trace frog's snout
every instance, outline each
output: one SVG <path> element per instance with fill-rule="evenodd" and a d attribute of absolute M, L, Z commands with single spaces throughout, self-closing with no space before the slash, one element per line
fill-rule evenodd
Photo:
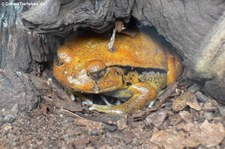
<path fill-rule="evenodd" d="M 93 80 L 98 80 L 104 76 L 106 72 L 106 66 L 104 62 L 100 60 L 92 60 L 88 62 L 87 61 L 86 67 L 87 75 Z"/>

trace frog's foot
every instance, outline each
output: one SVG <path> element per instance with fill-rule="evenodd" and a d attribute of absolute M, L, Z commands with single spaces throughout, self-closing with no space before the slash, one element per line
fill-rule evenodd
<path fill-rule="evenodd" d="M 112 114 L 117 114 L 121 115 L 134 112 L 136 110 L 142 109 L 143 108 L 148 106 L 149 102 L 155 99 L 157 95 L 157 92 L 155 88 L 146 83 L 138 83 L 129 87 L 128 89 L 133 95 L 128 101 L 119 105 L 100 105 L 92 104 L 89 109 L 91 110 L 95 110 L 101 112 Z"/>
<path fill-rule="evenodd" d="M 92 101 L 88 99 L 84 101 L 82 101 L 82 105 L 84 106 L 85 105 L 89 106 L 93 105 L 93 101 Z"/>
<path fill-rule="evenodd" d="M 110 105 L 111 107 L 112 104 L 108 102 L 110 101 L 106 100 L 108 99 L 103 96 L 100 96 L 100 97 L 104 102 L 105 104 L 109 106 Z"/>
<path fill-rule="evenodd" d="M 152 108 L 154 105 L 156 101 L 157 100 L 154 100 L 150 102 L 148 106 L 148 108 Z"/>
<path fill-rule="evenodd" d="M 96 110 L 96 111 L 110 114 L 114 114 L 121 115 L 125 114 L 125 111 L 124 111 L 120 109 L 114 108 L 114 106 L 110 105 L 102 105 L 92 104 L 89 108 L 89 110 Z"/>
<path fill-rule="evenodd" d="M 150 102 L 148 106 L 148 108 L 152 108 L 154 105 L 156 101 L 157 100 L 154 100 Z M 161 92 L 160 90 L 157 96 L 157 98 L 163 94 L 165 90 L 162 90 Z"/>

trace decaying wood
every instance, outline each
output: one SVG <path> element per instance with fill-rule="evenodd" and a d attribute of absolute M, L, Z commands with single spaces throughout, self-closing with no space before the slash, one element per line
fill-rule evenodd
<path fill-rule="evenodd" d="M 121 20 L 126 23 L 130 20 L 130 13 L 132 9 L 133 3 L 134 0 L 112 0 L 108 1 L 102 0 L 84 0 L 86 1 L 78 0 L 69 0 L 66 2 L 63 0 L 45 0 L 44 5 L 40 5 L 22 14 L 22 20 L 26 27 L 36 31 L 40 33 L 52 33 L 57 34 L 62 36 L 67 34 L 71 31 L 75 31 L 79 28 L 89 28 L 94 30 L 98 32 L 104 32 L 108 30 L 114 26 L 116 19 Z"/>
<path fill-rule="evenodd" d="M 52 34 L 59 35 L 63 37 L 67 36 L 72 31 L 76 31 L 80 28 L 88 28 L 100 32 L 104 32 L 112 29 L 118 20 L 127 24 L 132 16 L 143 25 L 155 26 L 161 36 L 162 35 L 175 47 L 176 47 L 183 56 L 185 65 L 190 70 L 191 74 L 198 74 L 200 80 L 212 80 L 205 83 L 205 90 L 215 97 L 223 100 L 224 95 L 219 92 L 225 90 L 224 69 L 224 43 L 224 35 L 217 36 L 219 32 L 223 30 L 223 17 L 221 17 L 225 8 L 225 0 L 132 0 L 50 0 L 44 0 L 43 5 L 39 5 L 28 10 L 28 6 L 0 6 L 0 69 L 4 69 L 5 75 L 1 76 L 0 85 L 1 103 L 10 98 L 12 102 L 17 98 L 17 94 L 21 89 L 28 90 L 34 88 L 31 84 L 20 82 L 21 86 L 11 88 L 15 91 L 8 95 L 7 85 L 4 82 L 10 81 L 12 85 L 15 85 L 17 76 L 14 72 L 19 71 L 31 72 L 34 63 L 45 63 L 51 61 L 54 50 L 56 49 L 60 42 L 57 36 L 52 36 Z M 29 95 L 25 93 L 20 99 L 30 99 L 35 94 L 32 89 Z M 199 71 L 198 66 L 200 66 L 198 62 L 204 62 L 204 70 Z M 210 45 L 212 38 L 218 38 L 217 42 L 212 43 L 216 45 Z M 23 0 L 23 2 L 39 2 L 32 0 Z M 203 54 L 213 52 L 209 57 Z M 215 51 L 209 48 L 206 47 L 215 47 Z M 208 64 L 212 64 L 208 71 Z M 210 62 L 206 61 L 205 56 Z M 38 33 L 47 33 L 45 34 L 36 34 Z M 25 29 L 23 25 L 29 29 Z"/>
<path fill-rule="evenodd" d="M 195 55 L 200 52 L 199 49 L 202 42 L 205 37 L 222 14 L 225 9 L 225 2 L 222 0 L 189 0 L 191 1 L 185 0 L 161 0 L 157 1 L 153 0 L 142 0 L 140 1 L 136 1 L 132 12 L 132 16 L 133 16 L 142 22 L 143 24 L 155 26 L 160 34 L 164 36 L 169 42 L 181 52 L 185 59 L 185 65 L 191 68 L 195 64 L 197 60 Z"/>
<path fill-rule="evenodd" d="M 34 69 L 34 64 L 38 63 L 42 63 L 52 61 L 52 57 L 53 49 L 55 49 L 59 43 L 56 38 L 54 38 L 49 35 L 39 35 L 33 31 L 29 31 L 25 29 L 21 21 L 20 14 L 23 9 L 23 11 L 27 10 L 27 6 L 5 5 L 2 4 L 8 2 L 3 0 L 0 4 L 0 68 L 0 109 L 4 109 L 5 113 L 6 112 L 11 109 L 13 105 L 18 104 L 19 111 L 27 111 L 31 110 L 36 107 L 39 100 L 40 99 L 38 90 L 34 87 L 30 80 L 28 75 L 22 72 L 29 72 Z M 26 0 L 26 2 L 33 2 L 33 0 Z M 14 1 L 10 1 L 11 3 L 16 2 Z"/>
<path fill-rule="evenodd" d="M 197 0 L 193 1 L 175 0 L 161 0 L 157 1 L 153 0 L 130 0 L 120 1 L 116 0 L 106 1 L 97 0 L 93 1 L 81 1 L 71 0 L 64 4 L 64 1 L 59 1 L 47 0 L 44 6 L 40 6 L 30 10 L 22 14 L 23 21 L 26 27 L 41 33 L 67 34 L 71 30 L 75 31 L 79 28 L 87 27 L 99 32 L 103 32 L 113 27 L 116 20 L 120 20 L 126 23 L 128 22 L 130 17 L 133 17 L 144 25 L 155 26 L 161 36 L 162 35 L 180 52 L 184 59 L 184 65 L 190 70 L 190 74 L 196 74 L 200 80 L 213 79 L 221 80 L 225 76 L 224 65 L 224 35 L 219 32 L 224 30 L 224 22 L 220 21 L 220 25 L 214 26 L 220 19 L 225 9 L 225 0 Z M 220 34 L 211 35 L 210 30 L 217 30 Z M 190 78 L 195 79 L 194 75 L 189 75 Z M 221 85 L 225 90 L 225 85 Z M 202 67 L 202 65 L 206 66 L 208 67 Z M 48 15 L 43 15 L 47 13 Z"/>

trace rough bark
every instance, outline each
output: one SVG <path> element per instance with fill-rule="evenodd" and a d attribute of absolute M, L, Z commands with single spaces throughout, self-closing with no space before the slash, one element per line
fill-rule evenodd
<path fill-rule="evenodd" d="M 202 41 L 222 14 L 225 9 L 225 0 L 157 0 L 159 1 L 151 0 L 136 0 L 132 13 L 132 15 L 143 23 L 143 24 L 155 26 L 160 34 L 162 35 L 180 51 L 186 60 L 185 65 L 191 68 L 196 62 L 196 54 L 201 52 L 199 50 Z"/>
<path fill-rule="evenodd" d="M 13 105 L 18 104 L 20 110 L 31 110 L 36 105 L 39 100 L 39 93 L 32 84 L 28 77 L 29 76 L 21 72 L 29 72 L 32 70 L 35 63 L 42 63 L 50 61 L 52 58 L 53 49 L 58 45 L 56 39 L 52 38 L 48 35 L 39 35 L 31 31 L 25 30 L 25 29 L 21 21 L 20 15 L 21 11 L 27 10 L 27 7 L 13 5 L 9 5 L 8 0 L 0 3 L 0 110 L 3 109 L 6 111 L 11 109 Z M 32 0 L 25 0 L 19 2 L 32 2 Z M 15 2 L 14 0 L 10 2 Z"/>
<path fill-rule="evenodd" d="M 9 107 L 18 101 L 30 103 L 35 106 L 34 98 L 37 103 L 38 100 L 36 91 L 32 85 L 26 78 L 21 79 L 17 72 L 18 70 L 28 72 L 32 69 L 32 64 L 48 62 L 52 59 L 52 53 L 59 44 L 56 36 L 51 36 L 51 34 L 66 36 L 72 31 L 77 31 L 78 28 L 89 28 L 99 32 L 103 32 L 108 30 L 113 27 L 116 20 L 120 20 L 126 23 L 129 22 L 130 17 L 133 17 L 145 25 L 155 26 L 160 34 L 164 36 L 169 42 L 181 52 L 185 60 L 185 64 L 191 72 L 195 72 L 189 77 L 198 76 L 200 80 L 205 79 L 209 80 L 205 85 L 205 90 L 220 99 L 224 97 L 221 93 L 212 89 L 213 88 L 225 89 L 224 76 L 224 68 L 220 65 L 224 63 L 223 57 L 218 54 L 224 52 L 223 43 L 223 39 L 218 44 L 218 50 L 210 57 L 210 62 L 213 62 L 213 56 L 222 59 L 222 63 L 216 61 L 208 72 L 207 67 L 200 71 L 198 62 L 203 61 L 205 67 L 208 63 L 204 60 L 204 52 L 208 53 L 206 44 L 212 38 L 217 37 L 215 33 L 219 31 L 209 32 L 215 25 L 214 30 L 218 29 L 218 22 L 225 8 L 225 0 L 161 0 L 157 1 L 153 0 L 87 0 L 45 0 L 43 4 L 32 8 L 22 14 L 22 21 L 20 17 L 21 12 L 28 9 L 22 6 L 17 7 L 13 6 L 0 6 L 0 68 L 3 69 L 4 75 L 1 75 L 0 100 L 0 104 Z M 38 2 L 33 0 L 23 0 L 22 2 Z M 20 109 L 29 109 L 30 105 L 26 105 Z M 23 28 L 22 22 L 25 26 L 31 30 L 28 31 Z M 39 35 L 36 33 L 47 33 L 44 35 Z M 20 92 L 24 93 L 20 96 L 18 96 Z M 216 72 L 221 72 L 219 76 Z"/>
<path fill-rule="evenodd" d="M 205 78 L 207 79 L 205 85 L 205 89 L 207 93 L 216 98 L 219 102 L 224 103 L 225 103 L 225 91 L 224 93 L 225 87 L 225 56 L 225 11 L 224 13 L 210 31 L 202 43 L 200 47 L 200 49 L 201 53 L 197 53 L 196 58 L 197 56 L 197 61 L 193 67 L 195 71 L 194 70 L 195 73 L 190 75 L 191 78 L 201 78 L 199 79 Z"/>
<path fill-rule="evenodd" d="M 81 27 L 87 27 L 100 32 L 106 31 L 114 25 L 115 20 L 121 20 L 127 23 L 131 16 L 135 18 L 143 24 L 153 26 L 158 30 L 159 34 L 163 35 L 171 44 L 179 50 L 185 60 L 184 64 L 189 70 L 189 77 L 193 79 L 208 80 L 219 80 L 223 79 L 225 70 L 223 57 L 225 49 L 224 48 L 224 35 L 217 36 L 210 32 L 225 10 L 225 0 L 161 0 L 157 1 L 153 0 L 128 0 L 120 1 L 116 0 L 106 1 L 99 0 L 91 1 L 84 1 L 70 0 L 66 1 L 60 0 L 55 1 L 51 0 L 47 0 L 44 6 L 37 7 L 23 14 L 23 21 L 25 26 L 40 33 L 59 33 L 63 35 L 67 34 L 71 30 L 75 31 Z M 218 26 L 214 27 L 217 32 L 224 29 L 224 24 L 220 23 L 222 27 L 218 28 Z M 213 95 L 215 95 L 209 88 L 209 81 L 206 85 L 205 89 Z M 212 49 L 207 51 L 207 47 L 215 47 L 214 52 Z M 214 96 L 221 100 L 221 94 Z M 221 84 L 218 86 L 225 88 L 225 84 Z M 212 37 L 216 38 L 212 44 Z"/>
<path fill-rule="evenodd" d="M 26 27 L 32 29 L 39 33 L 52 33 L 64 36 L 71 31 L 75 31 L 79 28 L 90 28 L 98 32 L 104 32 L 108 30 L 113 27 L 116 19 L 120 19 L 124 22 L 128 22 L 130 18 L 130 14 L 133 4 L 134 0 L 112 0 L 108 1 L 102 0 L 67 0 L 65 3 L 65 0 L 46 0 L 43 5 L 39 5 L 38 7 L 35 7 L 28 11 L 22 14 L 23 22 Z"/>
<path fill-rule="evenodd" d="M 184 64 L 189 70 L 188 77 L 195 80 L 199 80 L 205 83 L 204 90 L 208 93 L 214 97 L 220 102 L 225 103 L 225 79 L 224 81 L 225 75 L 225 44 L 224 46 L 225 40 L 225 0 L 161 0 L 157 1 L 151 0 L 142 0 L 140 1 L 135 1 L 135 4 L 133 8 L 132 15 L 144 24 L 149 25 L 155 26 L 160 34 L 161 34 L 175 47 L 181 52 L 185 60 Z"/>

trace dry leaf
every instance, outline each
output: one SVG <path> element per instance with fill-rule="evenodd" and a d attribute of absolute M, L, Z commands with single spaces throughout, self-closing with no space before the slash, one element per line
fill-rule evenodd
<path fill-rule="evenodd" d="M 75 121 L 76 125 L 83 127 L 85 127 L 85 129 L 86 129 L 90 132 L 94 131 L 95 130 L 103 131 L 103 124 L 101 122 L 97 122 L 83 118 L 79 117 L 81 118 L 76 118 Z"/>
<path fill-rule="evenodd" d="M 220 123 L 214 124 L 216 123 L 209 123 L 206 119 L 202 124 L 194 123 L 183 123 L 176 127 L 177 128 L 173 128 L 157 131 L 159 130 L 154 130 L 154 132 L 151 138 L 151 141 L 166 148 L 177 148 L 192 147 L 196 147 L 200 145 L 202 145 L 209 148 L 212 147 L 219 145 L 221 143 L 225 136 L 225 130 L 222 124 Z"/>
<path fill-rule="evenodd" d="M 222 124 L 220 123 L 209 123 L 206 119 L 202 124 L 194 123 L 195 124 L 191 123 L 182 124 L 176 127 L 179 129 L 182 129 L 188 132 L 189 134 L 189 139 L 198 143 L 199 144 L 205 145 L 207 147 L 212 147 L 217 145 L 224 139 L 225 135 L 225 130 Z"/>
<path fill-rule="evenodd" d="M 127 119 L 126 118 L 122 118 L 117 121 L 118 130 L 122 130 L 128 127 L 127 124 Z"/>
<path fill-rule="evenodd" d="M 192 93 L 188 92 L 187 92 L 183 94 L 174 100 L 172 105 L 172 109 L 175 111 L 180 111 L 187 107 L 187 103 L 189 100 L 193 95 Z"/>
<path fill-rule="evenodd" d="M 191 108 L 196 110 L 199 111 L 203 108 L 202 107 L 201 104 L 200 106 L 195 96 L 194 95 L 190 98 L 189 99 L 186 104 Z"/>
<path fill-rule="evenodd" d="M 167 111 L 165 110 L 161 110 L 156 112 L 155 112 L 149 115 L 145 120 L 145 124 L 147 125 L 152 124 L 156 127 L 159 127 L 164 121 L 167 115 Z"/>
<path fill-rule="evenodd" d="M 160 131 L 155 129 L 151 138 L 150 141 L 153 142 L 158 145 L 162 147 L 160 148 L 173 149 L 180 149 L 185 147 L 186 136 L 185 132 L 177 132 L 177 131 L 173 129 L 161 130 Z"/>
<path fill-rule="evenodd" d="M 193 118 L 191 114 L 187 111 L 182 111 L 180 112 L 179 113 L 179 114 L 184 121 L 187 122 L 191 123 L 192 122 L 192 118 Z"/>

